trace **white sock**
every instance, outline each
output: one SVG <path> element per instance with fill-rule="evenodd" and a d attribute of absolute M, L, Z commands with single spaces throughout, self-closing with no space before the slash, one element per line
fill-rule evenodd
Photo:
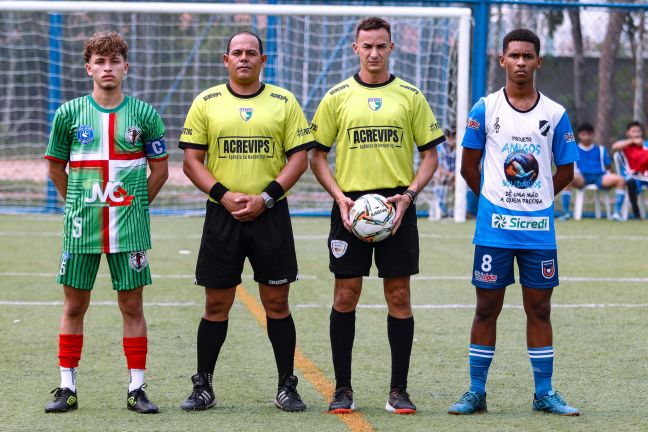
<path fill-rule="evenodd" d="M 61 366 L 60 369 L 61 377 L 61 381 L 60 388 L 67 388 L 74 392 L 76 391 L 76 368 L 67 368 Z"/>
<path fill-rule="evenodd" d="M 144 374 L 145 370 L 141 369 L 129 369 L 130 375 L 129 392 L 139 388 L 144 384 Z"/>

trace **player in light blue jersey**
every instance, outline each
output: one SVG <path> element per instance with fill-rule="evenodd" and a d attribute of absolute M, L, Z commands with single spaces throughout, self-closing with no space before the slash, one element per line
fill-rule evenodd
<path fill-rule="evenodd" d="M 578 126 L 576 136 L 578 143 L 579 158 L 571 186 L 578 188 L 583 188 L 588 185 L 594 184 L 600 189 L 609 189 L 612 187 L 616 187 L 616 199 L 615 210 L 611 217 L 614 221 L 621 221 L 622 219 L 620 215 L 622 206 L 625 199 L 625 183 L 623 177 L 610 172 L 611 159 L 607 150 L 604 146 L 594 143 L 594 128 L 589 122 L 584 122 Z M 567 220 L 571 218 L 570 208 L 571 194 L 570 188 L 568 186 L 562 193 L 563 214 L 560 219 Z"/>
<path fill-rule="evenodd" d="M 537 91 L 534 86 L 534 73 L 542 66 L 538 36 L 526 29 L 515 29 L 504 37 L 500 65 L 506 72 L 506 87 L 479 100 L 471 110 L 462 144 L 463 152 L 461 173 L 474 193 L 480 197 L 474 240 L 475 250 L 472 284 L 476 287 L 477 305 L 470 338 L 469 359 L 471 385 L 469 390 L 447 411 L 451 414 L 470 414 L 486 411 L 486 378 L 495 349 L 497 319 L 503 305 L 506 286 L 514 283 L 513 260 L 517 259 L 527 321 L 527 346 L 535 383 L 535 392 L 532 406 L 534 410 L 569 416 L 579 415 L 579 411 L 568 405 L 552 388 L 553 363 L 552 328 L 550 317 L 552 291 L 558 284 L 558 270 L 553 216 L 555 195 L 572 181 L 578 153 L 571 126 L 564 108 Z M 552 176 L 552 158 L 557 170 Z"/>

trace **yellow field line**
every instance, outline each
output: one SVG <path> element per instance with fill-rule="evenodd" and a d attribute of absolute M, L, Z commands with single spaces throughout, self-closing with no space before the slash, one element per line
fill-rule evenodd
<path fill-rule="evenodd" d="M 331 397 L 335 389 L 333 383 L 327 379 L 320 369 L 304 354 L 297 345 L 295 355 L 295 366 L 302 374 L 306 380 L 310 382 L 321 395 L 325 401 Z M 237 287 L 237 295 L 241 301 L 257 320 L 262 327 L 266 328 L 266 317 L 264 309 L 259 305 L 255 297 L 249 294 L 242 284 Z M 369 432 L 373 431 L 371 424 L 366 420 L 362 414 L 355 412 L 354 413 L 338 415 L 337 417 L 346 424 L 351 432 Z"/>

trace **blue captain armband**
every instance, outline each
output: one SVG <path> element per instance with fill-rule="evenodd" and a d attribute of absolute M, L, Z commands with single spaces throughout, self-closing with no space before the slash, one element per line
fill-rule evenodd
<path fill-rule="evenodd" d="M 166 154 L 167 150 L 166 149 L 166 144 L 163 137 L 146 143 L 145 142 L 144 148 L 145 146 L 145 153 L 147 158 L 157 158 L 161 156 Z"/>

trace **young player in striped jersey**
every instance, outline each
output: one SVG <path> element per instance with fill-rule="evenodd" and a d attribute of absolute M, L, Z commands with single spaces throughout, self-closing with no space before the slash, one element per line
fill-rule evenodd
<path fill-rule="evenodd" d="M 293 233 L 286 194 L 308 167 L 307 150 L 314 145 L 307 121 L 294 95 L 282 88 L 260 82 L 260 74 L 267 60 L 260 38 L 255 33 L 241 32 L 230 37 L 223 59 L 229 75 L 228 83 L 210 88 L 196 97 L 187 115 L 179 146 L 184 150 L 184 171 L 197 188 L 209 195 L 196 271 L 196 284 L 205 287 L 205 310 L 197 332 L 197 373 L 192 376 L 193 391 L 180 407 L 186 411 L 205 410 L 216 405 L 212 379 L 219 353 L 227 335 L 229 312 L 234 301 L 246 257 L 250 262 L 266 314 L 268 335 L 274 352 L 278 375 L 278 387 L 274 405 L 285 411 L 303 411 L 306 407 L 296 389 L 298 378 L 293 374 L 296 343 L 296 332 L 288 301 L 291 283 L 296 281 L 298 273 Z"/>
<path fill-rule="evenodd" d="M 558 268 L 553 218 L 554 196 L 572 180 L 578 153 L 571 126 L 564 108 L 537 91 L 534 86 L 534 72 L 541 67 L 540 42 L 536 34 L 526 29 L 515 29 L 504 37 L 500 65 L 506 72 L 506 87 L 479 100 L 471 110 L 462 144 L 463 150 L 461 173 L 474 193 L 480 197 L 474 240 L 475 246 L 472 284 L 476 287 L 477 304 L 470 337 L 469 357 L 470 389 L 447 411 L 451 414 L 470 414 L 486 411 L 486 379 L 495 350 L 497 317 L 502 309 L 506 287 L 514 283 L 513 261 L 517 258 L 527 323 L 527 346 L 535 383 L 535 392 L 532 404 L 534 410 L 569 416 L 579 415 L 578 410 L 568 405 L 552 388 L 553 361 L 552 330 L 550 315 L 552 289 L 558 285 Z M 552 159 L 557 170 L 552 175 Z"/>
<path fill-rule="evenodd" d="M 374 251 L 379 277 L 383 279 L 385 297 L 388 306 L 387 329 L 391 352 L 392 368 L 390 388 L 386 409 L 397 414 L 412 414 L 417 411 L 406 390 L 409 364 L 414 332 L 414 323 L 410 300 L 410 276 L 419 272 L 419 253 L 415 198 L 430 180 L 437 166 L 437 145 L 444 142 L 444 136 L 422 92 L 412 85 L 389 73 L 388 60 L 393 48 L 389 23 L 379 18 L 366 18 L 358 24 L 353 49 L 360 61 L 360 72 L 337 85 L 324 96 L 313 118 L 311 129 L 317 142 L 311 160 L 311 167 L 318 180 L 335 200 L 331 214 L 331 227 L 328 245 L 331 272 L 335 275 L 334 302 L 330 317 L 330 332 L 336 388 L 328 410 L 333 413 L 348 413 L 355 409 L 351 379 L 352 351 L 355 333 L 355 310 L 362 290 L 363 276 L 368 276 Z M 365 243 L 352 234 L 348 214 L 356 198 L 369 192 L 384 195 L 397 207 L 393 236 L 377 244 Z M 331 172 L 327 160 L 327 154 L 336 142 L 335 175 Z M 414 173 L 413 160 L 415 148 L 420 152 L 421 160 L 418 170 Z"/>
<path fill-rule="evenodd" d="M 65 103 L 57 110 L 53 121 L 49 145 L 45 157 L 49 163 L 49 175 L 65 202 L 62 257 L 57 282 L 64 286 L 64 310 L 60 325 L 59 352 L 61 383 L 54 391 L 54 400 L 45 407 L 45 412 L 64 412 L 77 408 L 76 371 L 82 350 L 84 316 L 88 307 L 102 253 L 106 255 L 124 324 L 123 346 L 130 375 L 130 381 L 127 398 L 127 408 L 140 413 L 157 413 L 159 408 L 148 399 L 145 390 L 144 375 L 147 351 L 147 329 L 143 311 L 142 286 L 152 283 L 146 252 L 151 247 L 148 208 L 168 177 L 167 154 L 164 139 L 165 128 L 157 112 L 149 104 L 122 94 L 122 81 L 128 70 L 127 56 L 128 46 L 118 33 L 100 32 L 86 41 L 83 52 L 87 74 L 93 78 L 93 90 L 91 94 Z M 152 172 L 147 179 L 147 165 Z"/>

